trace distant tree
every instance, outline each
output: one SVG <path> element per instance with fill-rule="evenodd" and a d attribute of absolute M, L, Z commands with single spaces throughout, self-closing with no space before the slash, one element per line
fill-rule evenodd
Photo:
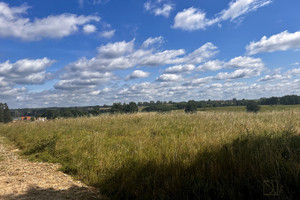
<path fill-rule="evenodd" d="M 128 109 L 130 113 L 133 113 L 138 112 L 138 107 L 136 103 L 134 102 L 130 102 L 128 105 L 129 109 Z"/>
<path fill-rule="evenodd" d="M 0 104 L 0 123 L 3 123 L 4 121 L 4 106 L 1 102 Z"/>
<path fill-rule="evenodd" d="M 70 118 L 74 117 L 73 113 L 69 110 L 66 110 L 64 111 L 60 114 L 61 116 L 66 118 Z"/>
<path fill-rule="evenodd" d="M 8 123 L 12 121 L 12 117 L 9 109 L 6 103 L 4 105 L 4 109 L 3 113 L 4 123 Z"/>
<path fill-rule="evenodd" d="M 151 105 L 146 107 L 141 111 L 144 112 L 163 112 L 161 113 L 169 112 L 178 108 L 174 107 L 176 106 L 170 105 L 157 104 L 159 105 L 154 104 L 156 105 Z"/>
<path fill-rule="evenodd" d="M 195 113 L 197 110 L 197 104 L 194 100 L 190 100 L 190 102 L 189 100 L 186 106 L 185 111 L 187 113 Z"/>
<path fill-rule="evenodd" d="M 259 111 L 260 109 L 260 107 L 257 102 L 253 101 L 248 101 L 248 103 L 246 105 L 247 112 L 255 112 L 255 113 Z"/>
<path fill-rule="evenodd" d="M 121 103 L 113 103 L 113 104 L 110 110 L 111 113 L 119 113 L 123 112 L 123 107 Z"/>
<path fill-rule="evenodd" d="M 48 119 L 54 119 L 58 117 L 59 115 L 58 111 L 56 110 L 47 110 L 46 113 L 43 114 L 42 117 L 46 117 Z"/>
<path fill-rule="evenodd" d="M 184 109 L 187 105 L 187 103 L 185 102 L 179 102 L 178 104 L 177 102 L 175 106 L 178 108 L 176 109 Z"/>

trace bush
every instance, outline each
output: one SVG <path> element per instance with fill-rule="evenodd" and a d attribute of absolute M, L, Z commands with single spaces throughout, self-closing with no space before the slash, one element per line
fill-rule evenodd
<path fill-rule="evenodd" d="M 249 101 L 246 105 L 247 112 L 255 112 L 255 113 L 259 111 L 260 109 L 260 107 L 257 102 L 253 101 Z"/>
<path fill-rule="evenodd" d="M 195 101 L 191 100 L 190 101 L 189 100 L 185 109 L 185 112 L 188 113 L 195 113 L 197 110 L 197 105 Z"/>

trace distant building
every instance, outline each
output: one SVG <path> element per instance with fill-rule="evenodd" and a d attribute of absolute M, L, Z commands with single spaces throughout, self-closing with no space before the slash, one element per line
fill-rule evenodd
<path fill-rule="evenodd" d="M 31 116 L 24 116 L 26 117 L 21 117 L 22 122 L 24 120 L 31 120 Z"/>

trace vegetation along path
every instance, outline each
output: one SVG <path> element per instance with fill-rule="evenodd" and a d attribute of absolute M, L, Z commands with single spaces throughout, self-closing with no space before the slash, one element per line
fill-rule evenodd
<path fill-rule="evenodd" d="M 19 158 L 17 154 L 18 149 L 4 145 L 4 138 L 0 136 L 0 200 L 14 200 L 29 199 L 33 200 L 54 199 L 58 200 L 71 199 L 101 199 L 99 194 L 94 189 L 89 187 L 78 181 L 73 180 L 70 176 L 58 171 L 59 165 L 57 164 L 31 162 L 27 160 Z"/>

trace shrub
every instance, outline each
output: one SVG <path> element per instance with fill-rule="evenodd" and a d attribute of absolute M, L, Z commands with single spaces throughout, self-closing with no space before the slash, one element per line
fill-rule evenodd
<path fill-rule="evenodd" d="M 246 105 L 247 112 L 255 112 L 255 113 L 259 111 L 260 109 L 260 107 L 257 102 L 253 101 L 249 101 Z"/>

